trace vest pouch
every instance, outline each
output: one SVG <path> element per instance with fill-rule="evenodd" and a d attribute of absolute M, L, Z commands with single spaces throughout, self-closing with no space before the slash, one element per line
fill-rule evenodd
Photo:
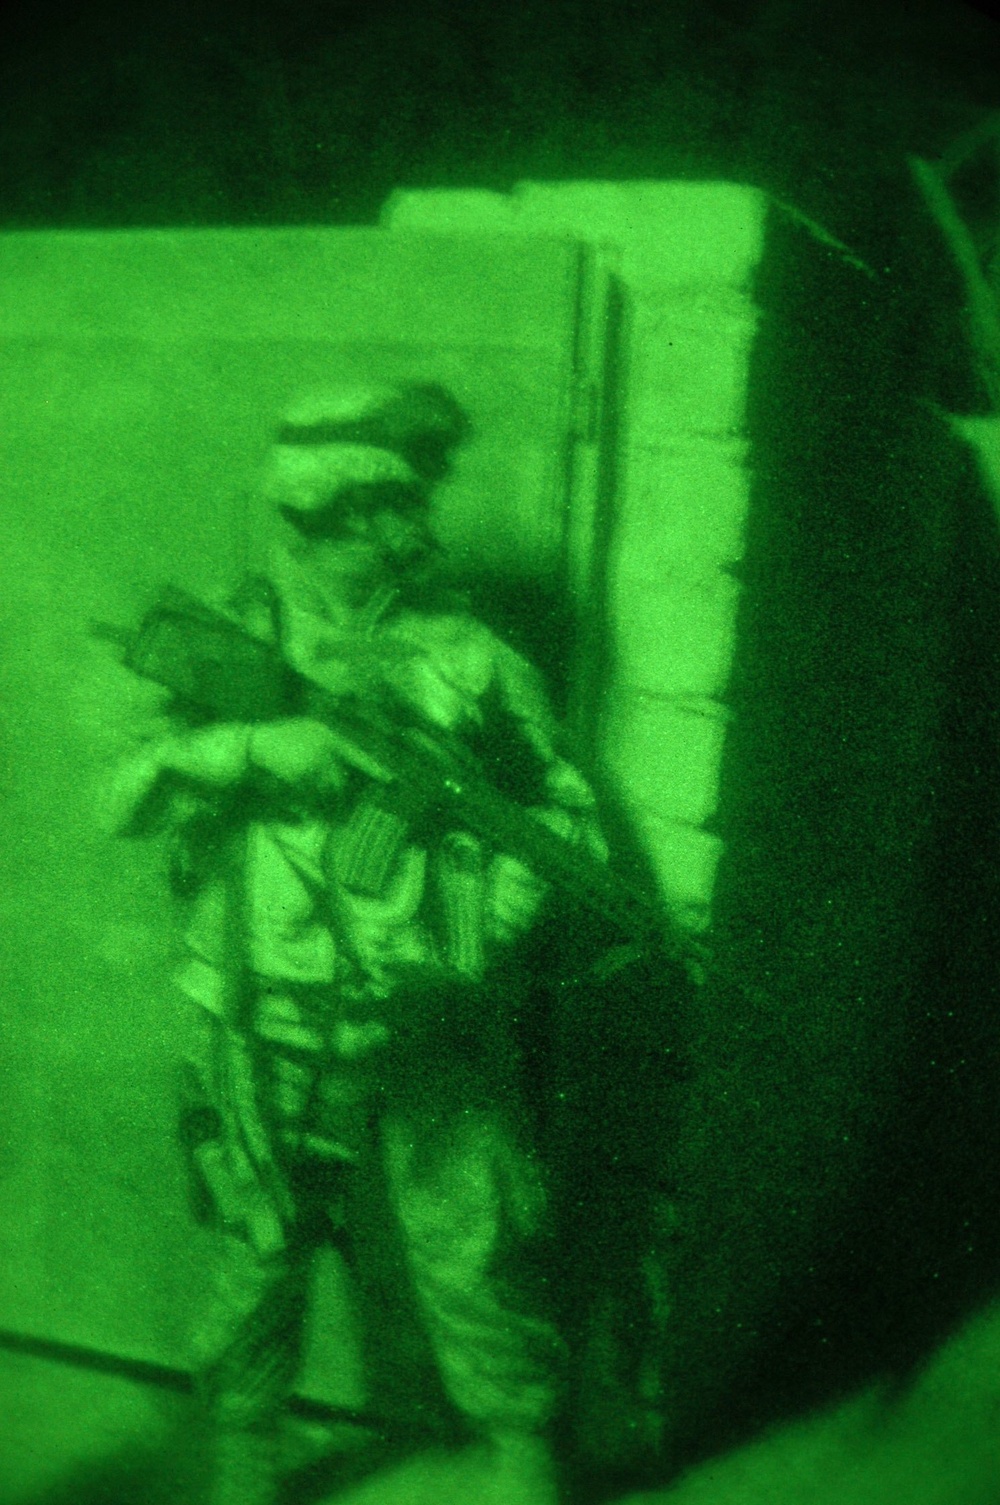
<path fill-rule="evenodd" d="M 366 791 L 358 801 L 336 839 L 335 875 L 343 886 L 356 894 L 375 899 L 385 897 L 401 857 L 410 839 L 413 812 L 397 790 L 380 786 Z"/>

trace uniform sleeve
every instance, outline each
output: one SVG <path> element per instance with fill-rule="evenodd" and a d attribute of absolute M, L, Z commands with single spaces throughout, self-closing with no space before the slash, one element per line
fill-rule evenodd
<path fill-rule="evenodd" d="M 603 861 L 608 849 L 599 829 L 596 798 L 590 784 L 574 764 L 562 755 L 560 728 L 551 706 L 543 677 L 537 669 L 507 644 L 498 643 L 497 677 L 506 710 L 520 723 L 522 733 L 537 753 L 543 766 L 545 802 L 539 812 L 556 831 L 572 840 L 583 840 Z"/>
<path fill-rule="evenodd" d="M 522 735 L 536 753 L 542 769 L 541 798 L 530 807 L 534 815 L 557 834 L 604 863 L 609 851 L 600 827 L 595 796 L 586 778 L 560 751 L 560 730 L 540 672 L 508 645 L 497 642 L 496 681 L 507 714 L 519 724 Z M 515 857 L 499 853 L 493 860 L 489 874 L 487 909 L 489 929 L 495 938 L 507 941 L 531 927 L 545 888 Z"/>
<path fill-rule="evenodd" d="M 101 822 L 109 834 L 124 837 L 156 836 L 189 820 L 210 794 L 236 784 L 247 771 L 251 726 L 237 723 L 219 723 L 203 728 L 166 731 L 147 740 L 143 746 L 119 761 L 102 800 Z"/>

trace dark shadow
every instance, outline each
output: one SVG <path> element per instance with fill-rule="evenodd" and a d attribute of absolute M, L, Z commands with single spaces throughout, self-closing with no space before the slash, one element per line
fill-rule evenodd
<path fill-rule="evenodd" d="M 930 405 L 970 412 L 980 400 L 957 325 L 962 295 L 930 245 L 900 168 L 897 204 L 869 258 L 894 274 L 875 283 L 775 218 L 755 291 L 763 314 L 750 377 L 754 491 L 731 695 L 735 718 L 725 753 L 718 827 L 727 844 L 717 886 L 717 949 L 744 985 L 709 998 L 678 1162 L 688 1221 L 674 1275 L 677 1304 L 668 1350 L 668 1437 L 662 1479 L 887 1376 L 902 1386 L 947 1334 L 995 1295 L 1000 1257 L 1000 1204 L 991 1171 L 1000 1149 L 993 1066 L 1000 1043 L 995 946 L 998 730 L 1000 557 L 994 520 L 969 462 Z"/>
<path fill-rule="evenodd" d="M 167 1444 L 148 1449 L 138 1445 L 126 1448 L 99 1462 L 75 1469 L 57 1486 L 19 1505 L 205 1505 L 207 1477 L 205 1462 L 204 1439 L 197 1434 L 193 1422 L 177 1428 L 176 1436 Z"/>
<path fill-rule="evenodd" d="M 498 574 L 479 573 L 474 578 L 462 582 L 470 589 L 473 613 L 540 670 L 558 716 L 565 716 L 570 694 L 570 667 L 573 661 L 576 626 L 565 592 L 556 581 L 511 579 Z"/>

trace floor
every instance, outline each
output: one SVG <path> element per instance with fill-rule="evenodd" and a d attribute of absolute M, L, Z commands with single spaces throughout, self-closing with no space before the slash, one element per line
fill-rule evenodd
<path fill-rule="evenodd" d="M 898 1396 L 876 1387 L 809 1419 L 778 1428 L 741 1449 L 698 1466 L 667 1490 L 631 1497 L 618 1505 L 887 1505 L 995 1505 L 1000 1498 L 1000 1303 L 979 1313 L 935 1353 L 909 1389 Z M 178 1505 L 195 1498 L 200 1454 L 188 1399 L 114 1376 L 90 1373 L 23 1354 L 0 1353 L 0 1505 Z M 417 1463 L 394 1483 L 386 1474 L 372 1496 L 381 1505 L 470 1505 L 468 1474 L 461 1496 L 444 1497 L 441 1474 L 429 1458 L 426 1468 Z M 353 1428 L 331 1430 L 299 1423 L 294 1445 L 300 1468 L 332 1443 L 345 1461 L 355 1453 L 364 1469 L 370 1454 L 357 1451 L 372 1439 Z M 309 1495 L 314 1501 L 336 1499 L 314 1473 Z"/>

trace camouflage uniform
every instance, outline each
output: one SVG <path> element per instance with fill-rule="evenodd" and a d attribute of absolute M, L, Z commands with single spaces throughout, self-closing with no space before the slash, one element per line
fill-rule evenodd
<path fill-rule="evenodd" d="M 446 1003 L 465 987 L 471 997 L 510 936 L 494 907 L 499 886 L 521 880 L 503 857 L 466 832 L 413 833 L 368 799 L 362 786 L 333 818 L 290 791 L 282 804 L 236 826 L 195 902 L 180 983 L 203 1017 L 204 1050 L 195 1068 L 203 1100 L 217 1110 L 216 1133 L 204 1132 L 194 1154 L 230 1238 L 218 1318 L 203 1346 L 202 1362 L 225 1379 L 217 1392 L 228 1419 L 247 1425 L 265 1420 L 290 1384 L 298 1352 L 304 1297 L 303 1224 L 294 1171 L 306 1158 L 328 1165 L 362 1166 L 376 1144 L 403 1237 L 411 1279 L 451 1399 L 475 1423 L 541 1427 L 554 1406 L 560 1344 L 553 1329 L 537 1314 L 511 1305 L 494 1265 L 500 1244 L 513 1232 L 523 1240 L 541 1232 L 545 1205 L 541 1182 L 507 1109 L 454 1105 L 454 1118 L 445 1123 L 432 1088 L 424 1110 L 380 1102 L 380 1060 L 392 1047 L 393 1021 L 406 1007 L 409 979 L 434 978 Z M 541 801 L 564 814 L 563 829 L 586 822 L 589 795 L 581 780 L 554 752 L 551 720 L 536 677 L 525 662 L 470 616 L 391 613 L 366 631 L 396 692 L 447 731 L 485 731 L 483 704 L 489 701 L 494 723 L 505 720 L 535 760 Z M 323 678 L 320 621 L 313 618 L 297 640 L 291 627 L 284 649 L 295 666 Z M 393 848 L 377 891 L 360 891 L 355 878 L 370 843 L 385 843 L 388 824 Z M 306 584 L 285 558 L 280 574 L 287 624 L 311 613 L 291 587 Z"/>

